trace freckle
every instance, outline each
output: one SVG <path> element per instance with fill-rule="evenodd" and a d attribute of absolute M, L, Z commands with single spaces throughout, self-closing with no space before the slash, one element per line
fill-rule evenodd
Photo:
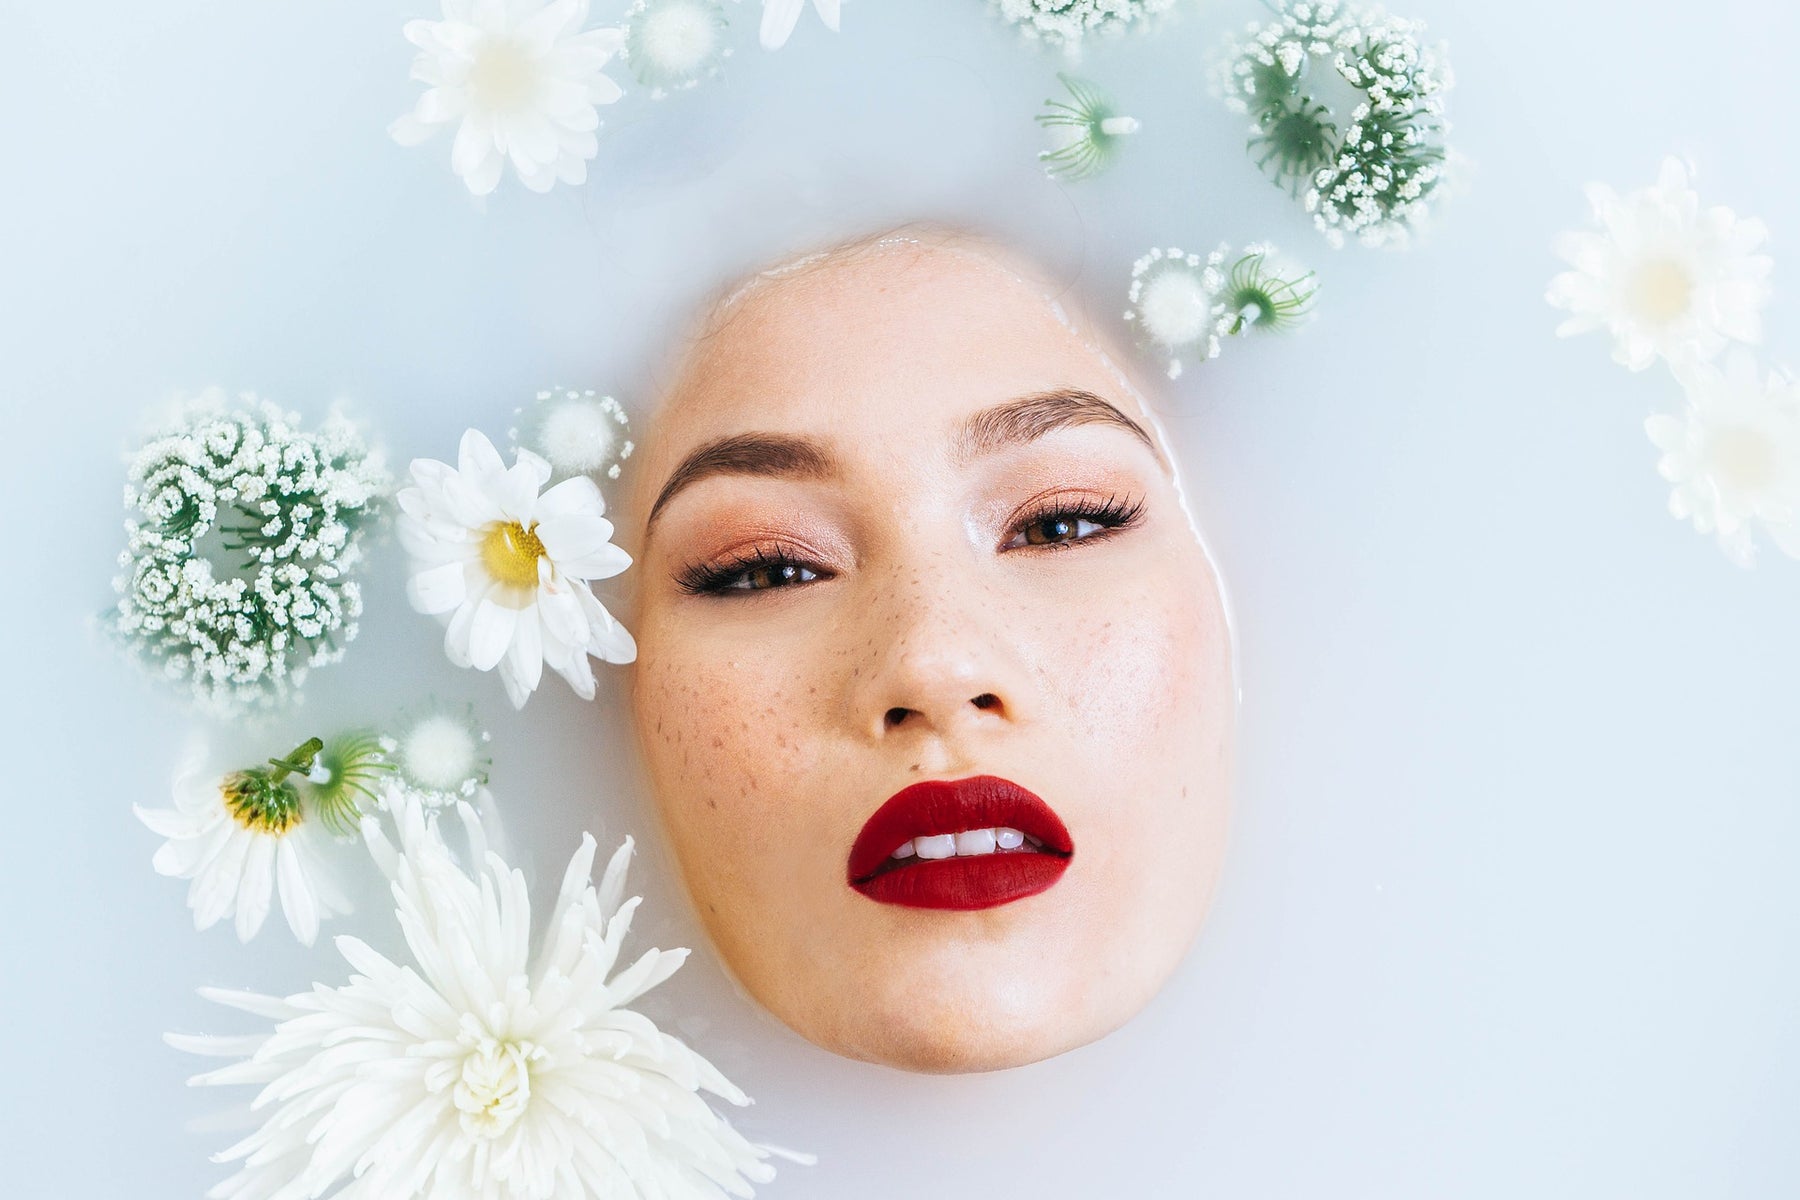
<path fill-rule="evenodd" d="M 712 747 L 715 749 L 722 749 L 723 745 L 723 741 L 721 737 L 715 736 L 712 740 Z"/>
<path fill-rule="evenodd" d="M 716 914 L 717 913 L 717 909 L 715 905 L 709 903 L 708 906 L 709 912 Z"/>
<path fill-rule="evenodd" d="M 707 802 L 708 808 L 717 809 L 718 805 L 716 799 L 712 798 L 708 798 Z"/>
<path fill-rule="evenodd" d="M 750 790 L 754 791 L 759 789 L 759 785 L 754 777 L 750 777 L 748 780 Z"/>

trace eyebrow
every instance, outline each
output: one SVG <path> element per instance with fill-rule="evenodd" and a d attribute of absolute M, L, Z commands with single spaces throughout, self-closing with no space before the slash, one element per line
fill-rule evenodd
<path fill-rule="evenodd" d="M 1144 428 L 1111 403 L 1088 390 L 1059 388 L 1023 395 L 975 413 L 964 422 L 954 438 L 954 457 L 960 462 L 1033 441 L 1057 430 L 1090 424 L 1109 424 L 1126 430 L 1148 447 L 1160 464 L 1164 458 Z M 754 431 L 730 435 L 704 444 L 685 456 L 670 474 L 651 507 L 646 523 L 646 537 L 664 508 L 682 490 L 712 475 L 745 475 L 802 480 L 834 479 L 840 463 L 821 439 L 807 435 Z"/>

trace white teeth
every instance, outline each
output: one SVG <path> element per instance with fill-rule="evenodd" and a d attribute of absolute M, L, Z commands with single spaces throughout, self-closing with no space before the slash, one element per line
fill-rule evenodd
<path fill-rule="evenodd" d="M 997 843 L 996 831 L 990 828 L 962 832 L 955 835 L 955 847 L 958 856 L 972 856 L 993 853 Z"/>
<path fill-rule="evenodd" d="M 920 836 L 913 841 L 919 858 L 930 860 L 949 858 L 956 854 L 956 836 L 951 834 L 930 836 Z"/>
<path fill-rule="evenodd" d="M 1042 848 L 1043 842 L 1012 827 L 995 827 L 964 831 L 954 834 L 921 836 L 902 844 L 890 855 L 893 860 L 905 860 L 915 856 L 928 860 L 986 855 L 1000 851 L 1015 851 L 1028 843 L 1034 848 Z"/>

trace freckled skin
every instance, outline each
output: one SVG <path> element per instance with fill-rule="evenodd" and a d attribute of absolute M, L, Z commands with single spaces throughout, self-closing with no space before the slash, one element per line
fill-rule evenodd
<path fill-rule="evenodd" d="M 1190 945 L 1209 904 L 1226 839 L 1233 712 L 1229 637 L 1217 582 L 1162 462 L 1126 430 L 1082 425 L 962 466 L 950 456 L 951 430 L 973 411 L 1052 386 L 1087 388 L 1149 426 L 1138 401 L 1098 352 L 998 255 L 957 242 L 847 254 L 755 287 L 688 356 L 642 440 L 622 535 L 639 564 L 628 616 L 639 646 L 630 693 L 648 776 L 694 903 L 723 960 L 752 995 L 803 1036 L 840 1054 L 920 1071 L 981 1071 L 1034 1061 L 1104 1036 L 1149 1002 Z M 1066 823 L 1077 849 L 1061 881 L 1039 895 L 977 912 L 883 906 L 847 886 L 846 857 L 865 820 L 895 791 L 920 779 L 1000 774 L 1040 794 Z M 836 481 L 794 481 L 716 475 L 695 484 L 667 505 L 647 543 L 641 521 L 676 462 L 703 441 L 755 428 L 829 438 L 845 469 Z M 1002 547 L 1045 490 L 1072 497 L 1127 495 L 1145 501 L 1138 525 L 1058 547 Z M 825 568 L 819 581 L 726 596 L 688 595 L 677 584 L 685 566 L 730 562 L 734 552 L 773 543 Z"/>

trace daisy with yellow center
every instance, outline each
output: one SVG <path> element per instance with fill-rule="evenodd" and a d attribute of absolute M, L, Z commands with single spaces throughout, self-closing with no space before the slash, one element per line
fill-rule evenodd
<path fill-rule="evenodd" d="M 471 429 L 463 437 L 456 466 L 429 459 L 415 460 L 411 467 L 412 485 L 400 491 L 399 537 L 415 561 L 407 592 L 415 610 L 446 619 L 445 652 L 456 665 L 498 672 L 514 706 L 521 707 L 538 684 L 545 664 L 563 676 L 580 696 L 591 699 L 596 689 L 588 658 L 624 664 L 635 659 L 635 642 L 592 593 L 590 581 L 614 576 L 630 566 L 630 557 L 610 541 L 613 533 L 598 486 L 582 475 L 540 492 L 552 475 L 547 461 L 523 449 L 509 469 L 487 437 Z"/>
<path fill-rule="evenodd" d="M 1563 234 L 1556 251 L 1572 268 L 1551 280 L 1546 300 L 1570 314 L 1556 331 L 1561 337 L 1602 328 L 1612 336 L 1614 360 L 1636 371 L 1662 359 L 1672 364 L 1711 359 L 1732 342 L 1755 344 L 1762 338 L 1762 310 L 1768 299 L 1771 258 L 1759 252 L 1768 236 L 1761 221 L 1741 218 L 1728 207 L 1704 207 L 1690 183 L 1691 169 L 1681 158 L 1666 158 L 1655 184 L 1622 196 L 1603 184 L 1589 184 L 1587 195 L 1597 229 Z"/>
<path fill-rule="evenodd" d="M 153 865 L 159 874 L 191 880 L 188 898 L 196 928 L 203 930 L 230 916 L 241 941 L 247 941 L 261 929 L 277 893 L 294 937 L 307 946 L 314 942 L 322 918 L 351 910 L 327 866 L 326 834 L 309 815 L 297 784 L 313 770 L 325 744 L 313 737 L 282 758 L 220 777 L 203 771 L 204 749 L 197 745 L 189 750 L 174 783 L 174 809 L 133 808 L 146 827 L 169 840 L 155 854 Z"/>
<path fill-rule="evenodd" d="M 1752 534 L 1757 525 L 1783 553 L 1800 559 L 1800 388 L 1781 371 L 1763 373 L 1747 351 L 1728 355 L 1722 370 L 1711 364 L 1691 364 L 1676 371 L 1688 397 L 1682 416 L 1660 414 L 1647 419 L 1646 432 L 1662 453 L 1658 470 L 1673 486 L 1669 504 L 1671 513 L 1704 534 L 1712 534 L 1731 561 L 1746 567 L 1754 564 L 1757 550 Z"/>

